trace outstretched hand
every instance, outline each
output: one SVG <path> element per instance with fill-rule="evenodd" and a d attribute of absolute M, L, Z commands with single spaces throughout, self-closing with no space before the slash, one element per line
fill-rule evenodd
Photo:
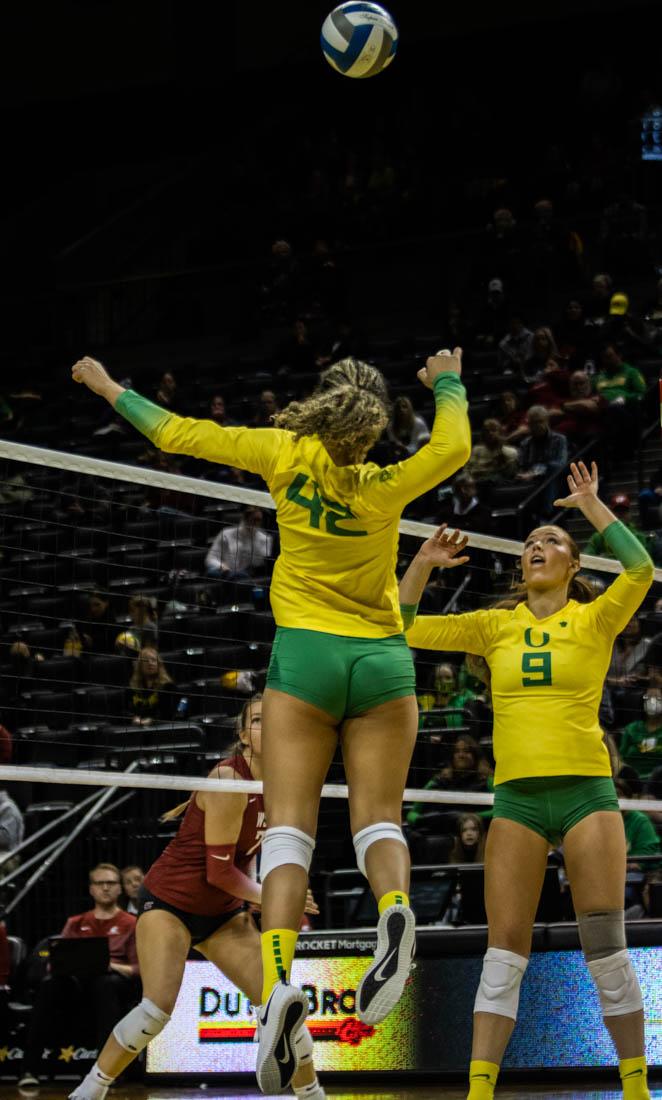
<path fill-rule="evenodd" d="M 85 384 L 92 392 L 102 395 L 106 392 L 108 385 L 112 380 L 103 365 L 90 357 L 86 356 L 76 362 L 72 368 L 72 377 L 74 381 Z"/>
<path fill-rule="evenodd" d="M 462 366 L 462 348 L 456 347 L 452 352 L 447 349 L 442 350 L 427 359 L 426 365 L 417 372 L 417 377 L 426 387 L 432 389 L 435 380 L 441 373 L 454 373 L 461 376 Z"/>
<path fill-rule="evenodd" d="M 424 542 L 419 551 L 419 555 L 427 560 L 430 565 L 446 568 L 452 568 L 466 563 L 470 560 L 468 555 L 460 556 L 468 544 L 468 537 L 457 530 L 450 533 L 447 529 L 447 524 L 442 524 L 433 536 Z"/>
<path fill-rule="evenodd" d="M 582 461 L 577 464 L 571 463 L 570 468 L 571 472 L 567 477 L 567 481 L 570 492 L 569 496 L 554 501 L 554 506 L 566 508 L 580 507 L 592 498 L 597 498 L 598 490 L 598 471 L 596 462 L 591 462 L 591 473 Z"/>

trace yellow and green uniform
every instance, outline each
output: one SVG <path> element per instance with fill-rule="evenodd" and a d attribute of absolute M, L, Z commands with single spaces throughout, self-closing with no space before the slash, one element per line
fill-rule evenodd
<path fill-rule="evenodd" d="M 465 391 L 457 374 L 439 375 L 434 384 L 436 412 L 430 440 L 412 457 L 383 469 L 372 463 L 336 467 L 317 435 L 295 439 L 293 432 L 275 428 L 222 427 L 211 421 L 179 417 L 129 390 L 118 398 L 115 409 L 163 451 L 188 455 L 249 470 L 263 477 L 276 504 L 281 550 L 271 581 L 271 604 L 278 629 L 268 679 L 270 686 L 309 701 L 339 719 L 358 713 L 386 699 L 415 693 L 413 663 L 404 641 L 395 571 L 400 514 L 407 503 L 453 474 L 468 459 L 471 443 Z M 325 676 L 311 676 L 310 669 L 324 669 Z"/>
<path fill-rule="evenodd" d="M 638 720 L 627 725 L 622 731 L 619 744 L 619 752 L 625 764 L 633 767 L 642 778 L 648 778 L 654 769 L 662 765 L 662 722 L 656 729 L 649 729 L 645 720 Z"/>
<path fill-rule="evenodd" d="M 439 375 L 434 384 L 436 411 L 430 441 L 411 457 L 382 469 L 373 463 L 336 467 L 317 435 L 295 439 L 293 432 L 274 428 L 222 427 L 211 421 L 177 416 L 128 389 L 116 401 L 116 410 L 164 452 L 185 454 L 251 471 L 263 477 L 276 504 L 281 548 L 271 584 L 271 602 L 276 622 L 281 627 L 312 629 L 338 635 L 381 639 L 403 631 L 395 572 L 400 514 L 406 504 L 452 475 L 469 457 L 471 442 L 465 390 L 457 374 Z"/>
<path fill-rule="evenodd" d="M 412 648 L 468 652 L 485 658 L 490 669 L 494 722 L 493 745 L 496 764 L 495 785 L 516 779 L 561 775 L 610 776 L 609 757 L 598 720 L 598 709 L 614 641 L 640 605 L 653 579 L 653 565 L 646 551 L 621 522 L 615 521 L 604 531 L 607 541 L 626 569 L 596 600 L 585 604 L 571 600 L 556 613 L 538 620 L 523 602 L 513 609 L 496 608 L 448 616 L 419 616 L 406 635 Z"/>

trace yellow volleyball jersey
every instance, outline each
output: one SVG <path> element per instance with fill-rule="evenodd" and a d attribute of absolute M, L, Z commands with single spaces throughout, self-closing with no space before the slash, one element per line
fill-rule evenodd
<path fill-rule="evenodd" d="M 609 758 L 598 719 L 598 710 L 615 638 L 639 607 L 652 581 L 652 565 L 620 574 L 609 588 L 591 603 L 585 604 L 570 600 L 560 611 L 543 619 L 536 619 L 524 602 L 511 610 L 497 608 L 449 616 L 419 616 L 406 635 L 412 648 L 468 652 L 485 658 L 490 669 L 494 719 L 493 748 L 496 765 L 495 784 L 521 778 L 561 775 L 607 776 L 611 774 Z"/>
<path fill-rule="evenodd" d="M 406 504 L 453 474 L 469 458 L 471 441 L 464 387 L 456 374 L 444 374 L 435 381 L 436 413 L 430 441 L 410 458 L 382 469 L 374 463 L 339 467 L 333 463 L 318 436 L 295 439 L 292 432 L 275 428 L 222 427 L 210 421 L 178 417 L 127 389 L 116 402 L 116 409 L 163 451 L 190 455 L 258 473 L 267 484 L 277 508 L 281 550 L 275 566 L 271 586 L 271 602 L 276 624 L 350 636 L 380 638 L 403 631 L 395 572 L 400 514 Z"/>

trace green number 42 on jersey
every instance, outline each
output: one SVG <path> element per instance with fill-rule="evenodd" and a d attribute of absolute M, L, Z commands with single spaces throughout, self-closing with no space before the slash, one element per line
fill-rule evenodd
<path fill-rule="evenodd" d="M 357 518 L 347 505 L 332 500 L 319 493 L 317 482 L 311 479 L 306 475 L 300 472 L 293 480 L 287 490 L 286 495 L 287 499 L 305 509 L 309 512 L 309 526 L 315 529 L 320 529 L 322 522 L 328 534 L 346 537 L 356 537 L 368 535 L 366 530 L 349 530 L 339 526 L 340 521 Z M 312 489 L 312 496 L 303 495 L 302 491 L 309 481 Z"/>

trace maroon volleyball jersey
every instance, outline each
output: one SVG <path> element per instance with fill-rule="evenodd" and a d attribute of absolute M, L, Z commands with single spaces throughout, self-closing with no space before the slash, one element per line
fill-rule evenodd
<path fill-rule="evenodd" d="M 204 812 L 199 808 L 194 794 L 185 813 L 177 834 L 149 870 L 144 881 L 145 887 L 158 898 L 177 908 L 195 915 L 216 916 L 238 908 L 244 902 L 208 883 L 206 875 L 206 848 L 204 836 Z M 262 794 L 249 794 L 235 851 L 234 865 L 246 874 L 259 848 L 266 827 Z M 228 759 L 220 761 L 218 767 L 229 766 L 235 771 L 237 778 L 252 780 L 247 760 L 240 754 Z"/>

